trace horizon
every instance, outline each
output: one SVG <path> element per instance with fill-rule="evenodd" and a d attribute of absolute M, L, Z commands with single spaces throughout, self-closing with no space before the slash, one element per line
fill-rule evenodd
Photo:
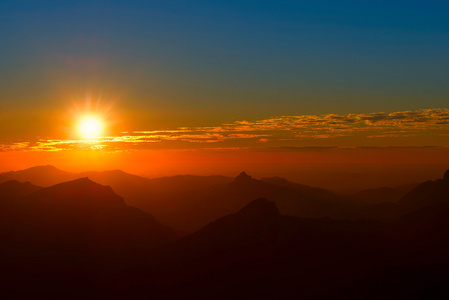
<path fill-rule="evenodd" d="M 446 165 L 437 164 L 433 165 L 427 165 L 423 172 L 419 174 L 409 175 L 418 170 L 415 165 L 405 165 L 406 168 L 396 170 L 389 168 L 390 177 L 385 178 L 386 168 L 378 168 L 378 165 L 373 165 L 374 168 L 362 171 L 358 165 L 348 169 L 344 173 L 340 169 L 324 171 L 314 165 L 309 166 L 309 169 L 301 172 L 281 173 L 252 172 L 247 170 L 242 170 L 234 172 L 222 173 L 199 174 L 189 173 L 170 174 L 151 176 L 147 176 L 143 174 L 138 174 L 121 169 L 114 169 L 88 170 L 84 169 L 78 170 L 65 170 L 53 165 L 43 165 L 33 166 L 28 168 L 15 170 L 0 171 L 0 175 L 12 172 L 25 171 L 29 169 L 41 170 L 50 167 L 53 169 L 74 175 L 92 172 L 103 173 L 108 173 L 116 171 L 149 179 L 173 178 L 179 176 L 196 176 L 201 177 L 218 176 L 222 176 L 230 178 L 235 178 L 244 173 L 257 180 L 261 180 L 269 178 L 282 178 L 294 183 L 313 187 L 326 189 L 340 195 L 348 195 L 372 189 L 389 188 L 399 188 L 404 186 L 420 184 L 429 180 L 435 180 L 440 179 L 445 172 L 449 169 Z M 405 177 L 393 182 L 391 177 L 400 176 Z M 333 185 L 325 185 L 324 182 L 330 181 L 334 178 Z M 323 167 L 328 169 L 330 164 L 324 164 Z M 334 179 L 338 176 L 339 180 Z"/>

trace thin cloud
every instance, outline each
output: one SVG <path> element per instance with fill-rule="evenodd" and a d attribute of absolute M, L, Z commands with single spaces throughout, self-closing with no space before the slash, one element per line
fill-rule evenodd
<path fill-rule="evenodd" d="M 254 121 L 242 120 L 217 126 L 193 127 L 182 127 L 165 130 L 156 130 L 124 132 L 117 136 L 105 137 L 92 140 L 43 140 L 20 142 L 0 145 L 0 151 L 15 151 L 19 150 L 34 151 L 50 151 L 96 149 L 115 151 L 138 149 L 153 148 L 178 149 L 204 148 L 203 144 L 214 144 L 216 148 L 232 148 L 255 147 L 261 144 L 279 147 L 301 146 L 308 141 L 312 143 L 325 140 L 336 141 L 343 138 L 348 139 L 352 138 L 355 143 L 363 144 L 364 141 L 398 138 L 417 138 L 427 136 L 444 137 L 448 135 L 449 127 L 449 109 L 423 109 L 415 111 L 382 112 L 340 115 L 336 114 L 314 115 L 283 116 Z"/>

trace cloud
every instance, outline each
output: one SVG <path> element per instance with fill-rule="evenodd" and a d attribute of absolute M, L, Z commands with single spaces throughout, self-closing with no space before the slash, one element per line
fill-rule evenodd
<path fill-rule="evenodd" d="M 336 114 L 314 115 L 283 116 L 253 121 L 243 120 L 216 126 L 192 127 L 182 127 L 166 130 L 123 132 L 117 136 L 105 137 L 92 140 L 49 140 L 25 141 L 0 145 L 0 151 L 26 150 L 31 151 L 50 151 L 96 149 L 115 151 L 150 148 L 181 149 L 204 148 L 204 144 L 214 144 L 216 148 L 251 147 L 272 146 L 281 147 L 302 146 L 309 141 L 310 143 L 329 140 L 335 143 L 339 139 L 352 139 L 354 143 L 358 143 L 362 145 L 364 141 L 398 138 L 414 138 L 434 136 L 444 138 L 448 135 L 449 127 L 449 109 L 423 109 L 414 111 L 384 112 L 340 115 Z"/>

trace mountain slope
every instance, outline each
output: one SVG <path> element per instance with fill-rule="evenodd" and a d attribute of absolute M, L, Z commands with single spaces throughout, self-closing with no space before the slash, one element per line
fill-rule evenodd
<path fill-rule="evenodd" d="M 281 214 L 303 217 L 315 217 L 330 216 L 340 218 L 353 214 L 354 206 L 351 202 L 326 190 L 293 183 L 281 178 L 266 178 L 262 180 L 256 180 L 244 172 L 235 178 L 220 176 L 200 176 L 184 175 L 151 179 L 129 174 L 119 170 L 96 172 L 87 172 L 76 174 L 60 171 L 53 167 L 46 166 L 33 168 L 22 171 L 7 173 L 16 177 L 33 181 L 36 177 L 54 180 L 70 177 L 70 180 L 82 177 L 87 177 L 96 182 L 111 186 L 119 195 L 123 196 L 127 204 L 153 214 L 158 220 L 175 228 L 179 231 L 192 232 L 220 217 L 236 212 L 247 204 L 253 199 L 264 197 L 276 202 Z M 36 175 L 41 172 L 41 177 Z"/>
<path fill-rule="evenodd" d="M 187 175 L 153 179 L 147 179 L 143 178 L 138 180 L 115 170 L 114 172 L 94 172 L 82 173 L 97 182 L 110 184 L 118 193 L 124 197 L 126 202 L 130 205 L 151 213 L 160 221 L 182 231 L 192 232 L 220 217 L 236 212 L 254 199 L 262 197 L 275 201 L 282 214 L 307 217 L 338 216 L 343 215 L 353 208 L 341 198 L 326 190 L 299 185 L 291 183 L 287 186 L 273 184 L 255 179 L 243 172 L 234 179 L 220 176 L 212 176 L 204 177 Z"/>
<path fill-rule="evenodd" d="M 443 179 L 431 181 L 424 182 L 404 196 L 399 203 L 399 205 L 408 207 L 410 209 L 416 209 L 437 204 L 445 203 L 449 203 L 449 170 L 444 173 Z"/>
<path fill-rule="evenodd" d="M 166 245 L 177 238 L 176 233 L 170 228 L 157 222 L 151 215 L 140 210 L 126 205 L 123 200 L 110 187 L 100 185 L 85 178 L 41 189 L 30 194 L 8 199 L 2 199 L 0 211 L 0 264 L 2 271 L 0 276 L 3 295 L 21 295 L 25 298 L 40 296 L 47 299 L 63 298 L 67 299 L 92 297 L 93 287 L 110 291 L 112 295 L 123 287 L 115 278 L 124 271 L 140 267 L 135 261 L 141 262 L 159 247 Z"/>
<path fill-rule="evenodd" d="M 6 176 L 7 175 L 0 174 L 0 183 L 1 183 L 12 180 L 12 179 Z"/>
<path fill-rule="evenodd" d="M 61 248 L 69 248 L 78 249 L 82 252 L 96 252 L 102 249 L 113 249 L 117 252 L 142 249 L 146 249 L 169 242 L 175 238 L 175 233 L 169 228 L 157 222 L 152 216 L 137 209 L 126 205 L 122 198 L 115 194 L 111 187 L 99 185 L 87 178 L 83 178 L 41 189 L 10 203 L 9 207 L 1 212 L 2 218 L 0 227 L 10 229 L 2 232 L 3 237 L 7 236 L 17 243 L 46 249 Z"/>
<path fill-rule="evenodd" d="M 159 257 L 159 263 L 171 271 L 168 280 L 175 281 L 174 287 L 170 294 L 174 299 L 186 293 L 191 293 L 202 299 L 213 298 L 226 299 L 235 295 L 260 298 L 267 297 L 273 300 L 278 295 L 293 293 L 291 299 L 301 295 L 307 298 L 332 288 L 333 285 L 344 285 L 347 278 L 354 280 L 360 276 L 358 259 L 373 259 L 379 249 L 373 238 L 382 230 L 382 225 L 374 222 L 358 221 L 337 221 L 326 218 L 318 219 L 303 219 L 280 215 L 275 203 L 262 198 L 253 201 L 234 214 L 225 216 L 209 224 L 200 230 L 179 240 L 165 250 Z M 367 267 L 366 273 L 373 266 Z"/>
<path fill-rule="evenodd" d="M 399 202 L 406 194 L 418 186 L 415 184 L 407 185 L 398 187 L 385 187 L 373 189 L 364 190 L 354 194 L 349 195 L 348 198 L 349 198 L 360 203 L 367 204 L 393 203 Z"/>
<path fill-rule="evenodd" d="M 330 199 L 336 199 L 342 198 L 331 192 L 322 188 L 318 188 L 300 184 L 289 181 L 287 179 L 279 177 L 268 177 L 270 178 L 265 178 L 259 179 L 263 182 L 282 187 L 288 187 L 308 195 Z"/>
<path fill-rule="evenodd" d="M 5 199 L 15 197 L 25 196 L 33 193 L 41 189 L 43 188 L 33 185 L 29 182 L 26 182 L 22 183 L 16 180 L 10 180 L 0 184 L 0 199 Z"/>
<path fill-rule="evenodd" d="M 35 185 L 47 187 L 56 184 L 67 181 L 72 180 L 76 178 L 74 173 L 65 172 L 54 167 L 54 166 L 47 165 L 45 166 L 37 166 L 29 168 L 24 170 L 16 171 L 12 171 L 0 174 L 9 178 L 15 180 L 22 182 L 28 181 Z"/>
<path fill-rule="evenodd" d="M 449 169 L 444 175 L 443 179 L 439 179 L 434 181 L 428 181 L 420 184 L 406 194 L 396 203 L 382 203 L 373 205 L 358 214 L 363 217 L 389 222 L 395 221 L 408 214 L 411 214 L 417 211 L 440 206 L 444 207 L 445 205 L 449 203 Z"/>
<path fill-rule="evenodd" d="M 352 210 L 351 205 L 332 193 L 316 193 L 316 189 L 312 188 L 305 190 L 299 190 L 293 187 L 287 186 L 280 186 L 254 179 L 243 171 L 230 184 L 221 187 L 202 195 L 196 204 L 207 208 L 211 217 L 208 220 L 204 219 L 205 224 L 217 218 L 237 211 L 249 203 L 251 199 L 264 198 L 275 202 L 281 214 L 302 217 L 313 218 L 327 216 L 338 217 L 347 213 Z M 200 220 L 200 216 L 196 220 Z"/>
<path fill-rule="evenodd" d="M 0 210 L 0 264 L 3 271 L 0 275 L 2 291 L 24 292 L 29 296 L 42 295 L 42 290 L 51 295 L 67 295 L 73 298 L 136 298 L 253 299 L 363 299 L 368 294 L 377 299 L 418 298 L 446 298 L 449 279 L 447 275 L 449 243 L 449 203 L 446 191 L 449 174 L 442 179 L 424 184 L 409 194 L 402 204 L 390 204 L 393 209 L 404 206 L 414 210 L 387 224 L 366 220 L 334 220 L 328 217 L 307 219 L 281 215 L 276 202 L 261 198 L 248 203 L 234 212 L 214 220 L 196 232 L 177 240 L 170 229 L 158 223 L 148 214 L 128 206 L 112 189 L 84 178 L 41 189 L 30 194 L 16 197 L 7 210 Z M 232 183 L 212 187 L 192 204 L 192 210 L 209 209 L 207 202 L 219 209 L 217 214 L 245 203 L 247 196 L 258 193 L 269 193 L 282 203 L 288 197 L 302 195 L 298 190 L 262 182 L 242 172 Z M 206 210 L 198 212 L 197 216 L 206 215 Z M 25 185 L 13 181 L 13 185 Z M 226 198 L 233 195 L 238 198 Z"/>

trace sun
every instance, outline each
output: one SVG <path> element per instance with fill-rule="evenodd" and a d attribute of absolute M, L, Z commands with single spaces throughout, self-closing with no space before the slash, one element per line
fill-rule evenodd
<path fill-rule="evenodd" d="M 83 138 L 87 138 L 90 139 L 99 137 L 103 129 L 103 125 L 101 120 L 99 118 L 92 116 L 88 116 L 83 118 L 79 121 L 78 129 L 80 134 Z"/>

